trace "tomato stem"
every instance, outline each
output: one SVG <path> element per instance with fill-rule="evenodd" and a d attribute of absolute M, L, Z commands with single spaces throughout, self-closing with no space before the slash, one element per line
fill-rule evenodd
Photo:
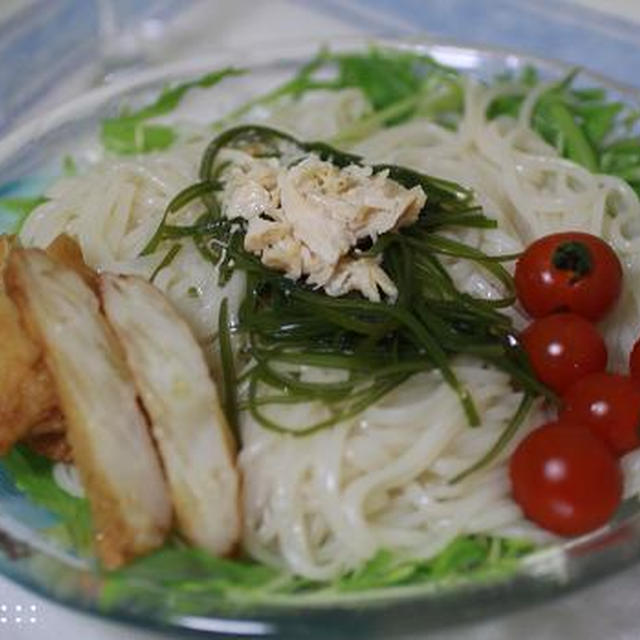
<path fill-rule="evenodd" d="M 579 280 L 591 272 L 593 265 L 593 261 L 591 253 L 588 248 L 584 243 L 577 241 L 571 241 L 560 244 L 555 250 L 552 257 L 552 263 L 557 269 L 571 271 L 573 272 L 572 282 Z"/>

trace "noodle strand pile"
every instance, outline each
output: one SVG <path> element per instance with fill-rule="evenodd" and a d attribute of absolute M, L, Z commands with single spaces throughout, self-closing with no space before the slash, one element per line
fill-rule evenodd
<path fill-rule="evenodd" d="M 461 534 L 485 533 L 544 541 L 549 537 L 527 521 L 510 497 L 505 462 L 518 441 L 545 417 L 538 403 L 512 442 L 486 467 L 456 483 L 448 482 L 483 456 L 501 434 L 523 397 L 505 374 L 467 356 L 452 362 L 456 374 L 468 385 L 479 408 L 481 425 L 470 430 L 456 395 L 437 372 L 415 374 L 361 414 L 308 437 L 296 438 L 267 431 L 245 410 L 240 415 L 243 445 L 239 460 L 244 476 L 245 547 L 253 558 L 315 580 L 328 580 L 356 567 L 383 548 L 404 557 L 430 558 Z M 472 188 L 485 214 L 499 222 L 496 229 L 455 229 L 450 235 L 491 255 L 516 254 L 535 238 L 555 231 L 582 230 L 602 236 L 615 247 L 625 267 L 622 301 L 604 326 L 612 367 L 622 367 L 640 327 L 640 201 L 628 184 L 615 176 L 595 174 L 562 157 L 531 128 L 530 121 L 538 98 L 548 87 L 541 85 L 528 93 L 517 118 L 502 116 L 489 121 L 486 113 L 493 101 L 514 91 L 509 85 L 486 86 L 467 82 L 462 116 L 455 131 L 420 117 L 373 133 L 348 148 L 371 162 L 401 165 Z M 205 345 L 216 335 L 220 303 L 228 297 L 232 318 L 237 314 L 244 285 L 239 272 L 220 290 L 215 266 L 201 256 L 191 239 L 165 240 L 151 256 L 140 255 L 153 237 L 170 199 L 197 179 L 198 160 L 204 148 L 204 138 L 166 151 L 125 160 L 106 158 L 82 175 L 64 178 L 47 191 L 48 200 L 29 217 L 20 233 L 24 245 L 46 246 L 63 231 L 78 239 L 88 263 L 95 268 L 151 276 L 158 270 L 153 282 L 175 303 Z M 354 125 L 371 111 L 366 98 L 358 89 L 313 92 L 252 115 L 304 139 L 329 138 Z M 450 258 L 446 264 L 459 289 L 493 300 L 501 295 L 494 281 L 470 262 Z M 268 406 L 269 415 L 284 421 L 309 423 L 322 408 L 311 402 Z M 194 202 L 172 216 L 172 225 L 194 224 L 203 206 Z M 624 464 L 628 491 L 640 486 L 638 466 L 633 453 Z M 516 328 L 525 322 L 517 308 L 510 309 Z M 174 244 L 179 246 L 169 262 L 157 270 Z M 302 375 L 321 375 L 310 368 Z M 73 479 L 66 473 L 65 486 Z M 326 380 L 336 372 L 324 372 Z"/>

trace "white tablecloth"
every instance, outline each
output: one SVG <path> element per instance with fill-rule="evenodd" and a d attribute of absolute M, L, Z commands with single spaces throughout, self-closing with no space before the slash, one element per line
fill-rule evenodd
<path fill-rule="evenodd" d="M 510 640 L 518 637 L 532 639 L 579 638 L 585 640 L 635 640 L 640 637 L 640 621 L 637 616 L 640 587 L 640 565 L 595 586 L 551 603 L 482 623 L 428 635 L 435 640 Z M 366 27 L 353 20 L 346 21 L 315 9 L 312 2 L 294 3 L 284 1 L 211 0 L 206 10 L 201 7 L 195 10 L 207 15 L 207 38 L 193 39 L 193 22 L 185 22 L 182 30 L 168 44 L 168 49 L 159 52 L 158 57 L 201 53 L 221 47 L 246 47 L 293 38 L 300 40 L 358 34 Z M 157 635 L 90 617 L 51 603 L 0 577 L 0 640 L 118 640 L 159 640 Z M 608 0 L 606 9 L 623 18 L 640 22 L 640 6 L 636 0 Z M 597 0 L 578 0 L 584 4 L 606 8 Z"/>

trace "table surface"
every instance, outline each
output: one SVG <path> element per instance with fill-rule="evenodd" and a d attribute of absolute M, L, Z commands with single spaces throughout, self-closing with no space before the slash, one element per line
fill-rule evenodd
<path fill-rule="evenodd" d="M 640 585 L 640 566 L 636 566 L 604 582 L 553 602 L 500 618 L 453 630 L 428 635 L 433 640 L 507 640 L 526 633 L 525 638 L 580 638 L 586 640 L 634 640 L 640 637 L 640 623 L 636 616 L 636 594 Z M 367 14 L 367 20 L 347 19 L 339 6 L 348 4 L 347 0 L 328 2 L 269 0 L 251 2 L 247 0 L 210 0 L 193 8 L 195 19 L 215 26 L 215 32 L 205 39 L 176 38 L 161 55 L 174 56 L 205 52 L 220 47 L 232 47 L 278 41 L 294 34 L 296 39 L 333 37 L 362 34 L 364 29 L 370 29 L 376 18 Z M 79 613 L 52 603 L 0 577 L 0 640 L 56 640 L 60 638 L 96 640 L 160 640 L 158 635 L 108 622 Z M 606 11 L 620 20 L 640 27 L 640 4 L 635 0 L 607 0 Z M 403 19 L 386 18 L 380 24 L 396 31 L 403 29 Z M 576 4 L 604 10 L 602 0 L 574 0 Z M 3 0 L 0 15 L 14 9 L 19 0 Z"/>

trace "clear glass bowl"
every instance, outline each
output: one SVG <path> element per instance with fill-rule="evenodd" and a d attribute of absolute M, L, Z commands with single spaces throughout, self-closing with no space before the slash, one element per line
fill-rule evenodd
<path fill-rule="evenodd" d="M 105 610 L 98 602 L 104 579 L 96 569 L 46 537 L 46 530 L 54 521 L 53 515 L 27 501 L 0 464 L 0 571 L 17 582 L 59 602 L 81 610 L 154 629 L 203 631 L 214 636 L 298 638 L 402 638 L 431 629 L 498 614 L 554 597 L 626 567 L 640 557 L 640 502 L 627 500 L 614 522 L 593 534 L 533 553 L 522 560 L 511 574 L 390 589 L 323 599 L 294 598 L 243 605 L 212 599 L 206 615 L 202 615 L 202 601 L 190 616 L 188 603 L 182 602 L 178 613 L 167 593 L 161 607 L 145 608 L 140 602 Z M 103 118 L 114 115 L 122 104 L 136 105 L 150 99 L 168 83 L 189 78 L 226 64 L 250 67 L 248 75 L 228 79 L 214 92 L 209 116 L 212 120 L 258 92 L 282 81 L 318 51 L 318 42 L 267 51 L 227 53 L 152 70 L 94 90 L 62 108 L 44 114 L 0 142 L 0 196 L 36 193 L 62 170 L 62 160 L 68 153 L 90 155 L 97 145 L 98 125 Z M 516 71 L 532 63 L 548 79 L 561 78 L 569 69 L 566 65 L 506 51 L 459 46 L 439 41 L 412 40 L 376 41 L 379 45 L 422 52 L 478 78 L 490 78 L 507 70 Z M 580 81 L 606 87 L 612 95 L 638 109 L 640 94 L 595 74 L 583 73 Z M 360 49 L 372 43 L 369 39 L 332 42 L 333 49 Z M 12 219 L 0 217 L 0 232 L 10 227 Z"/>

